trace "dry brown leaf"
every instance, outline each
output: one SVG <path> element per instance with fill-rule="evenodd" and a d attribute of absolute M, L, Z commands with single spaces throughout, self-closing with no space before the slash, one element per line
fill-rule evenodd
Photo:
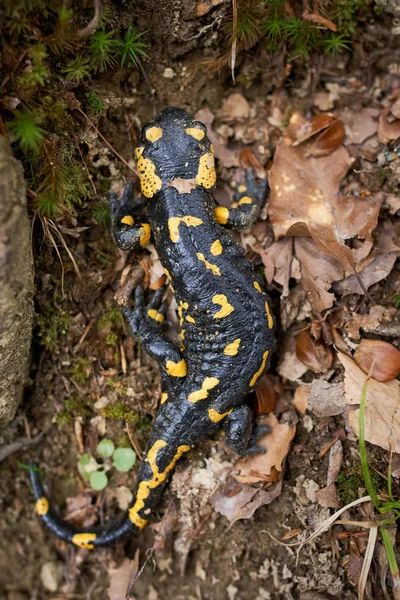
<path fill-rule="evenodd" d="M 330 449 L 329 460 L 327 478 L 327 486 L 329 486 L 335 482 L 339 474 L 343 464 L 343 448 L 342 444 L 340 440 L 336 440 L 336 441 Z"/>
<path fill-rule="evenodd" d="M 177 190 L 179 194 L 190 194 L 192 190 L 196 188 L 197 184 L 195 179 L 187 179 L 176 177 L 168 184 Z"/>
<path fill-rule="evenodd" d="M 360 330 L 361 329 L 366 332 L 375 332 L 380 325 L 388 323 L 394 320 L 397 310 L 395 307 L 376 305 L 371 307 L 368 314 L 359 315 L 359 314 L 353 313 L 350 318 L 345 318 L 345 329 L 350 338 L 356 340 L 361 337 Z"/>
<path fill-rule="evenodd" d="M 269 375 L 264 374 L 261 378 L 258 384 L 255 392 L 257 400 L 256 413 L 258 415 L 264 415 L 268 414 L 273 411 L 276 405 L 277 395 L 275 389 Z"/>
<path fill-rule="evenodd" d="M 282 357 L 277 369 L 278 373 L 281 377 L 290 381 L 295 381 L 303 376 L 309 368 L 296 357 L 296 342 L 293 335 L 287 335 L 286 339 L 284 340 L 281 357 Z"/>
<path fill-rule="evenodd" d="M 253 152 L 248 148 L 247 148 L 240 153 L 240 164 L 243 169 L 251 168 L 254 170 L 257 177 L 264 180 L 266 176 L 264 168 L 259 161 Z"/>
<path fill-rule="evenodd" d="M 267 477 L 273 473 L 273 467 L 280 473 L 282 470 L 282 464 L 289 450 L 290 445 L 296 431 L 296 427 L 287 422 L 283 423 L 278 421 L 275 415 L 272 413 L 261 422 L 270 426 L 272 430 L 257 442 L 266 450 L 266 454 L 258 454 L 246 457 L 239 461 L 237 466 L 239 473 L 234 476 L 237 481 L 241 483 L 255 483 L 259 481 L 265 481 Z"/>
<path fill-rule="evenodd" d="M 325 372 L 332 366 L 333 360 L 333 354 L 331 348 L 325 344 L 322 340 L 316 340 L 310 335 L 309 331 L 302 331 L 298 336 L 296 342 L 296 355 L 299 360 L 315 373 Z"/>
<path fill-rule="evenodd" d="M 329 127 L 336 118 L 332 115 L 324 113 L 317 114 L 307 121 L 300 113 L 297 112 L 292 115 L 289 126 L 289 133 L 293 142 L 293 146 L 297 146 L 306 141 L 318 133 Z"/>
<path fill-rule="evenodd" d="M 139 548 L 135 554 L 134 560 L 124 559 L 122 563 L 118 566 L 108 566 L 109 586 L 107 591 L 109 600 L 123 600 L 127 597 L 127 593 L 138 571 L 139 565 Z"/>
<path fill-rule="evenodd" d="M 393 268 L 397 256 L 400 255 L 400 243 L 396 240 L 397 234 L 394 225 L 390 222 L 385 222 L 376 230 L 376 237 L 377 241 L 376 250 L 376 254 L 374 260 L 363 269 L 359 274 L 360 279 L 361 279 L 366 289 L 386 278 Z M 343 295 L 354 293 L 361 293 L 359 282 L 353 274 L 341 281 L 334 284 L 333 287 L 335 293 Z"/>
<path fill-rule="evenodd" d="M 323 507 L 328 508 L 340 508 L 341 504 L 338 495 L 335 484 L 333 483 L 326 487 L 321 489 L 316 492 L 316 499 L 318 504 Z"/>
<path fill-rule="evenodd" d="M 223 100 L 221 111 L 221 119 L 225 121 L 232 121 L 240 119 L 244 119 L 249 117 L 250 109 L 250 105 L 241 93 L 234 93 Z"/>
<path fill-rule="evenodd" d="M 308 399 L 308 404 L 307 409 L 318 417 L 325 417 L 337 415 L 343 413 L 346 408 L 346 401 L 344 391 L 344 385 L 342 382 L 338 383 L 330 383 L 324 380 L 314 379 L 311 385 L 311 390 Z"/>
<path fill-rule="evenodd" d="M 307 385 L 301 385 L 296 388 L 294 395 L 293 404 L 300 413 L 304 415 L 306 412 L 308 405 L 308 398 L 311 390 L 311 386 Z"/>
<path fill-rule="evenodd" d="M 329 156 L 317 158 L 311 157 L 307 158 L 312 142 L 308 141 L 295 148 L 287 135 L 278 144 L 270 174 L 271 193 L 268 210 L 271 224 L 277 239 L 287 235 L 296 235 L 311 236 L 322 251 L 334 257 L 346 268 L 349 273 L 354 272 L 355 263 L 350 248 L 346 246 L 345 241 L 356 236 L 371 241 L 372 232 L 376 225 L 381 202 L 371 197 L 364 198 L 355 196 L 343 197 L 339 192 L 339 184 L 354 161 L 343 147 L 335 149 Z"/>
<path fill-rule="evenodd" d="M 265 252 L 262 258 L 265 269 L 265 275 L 268 282 L 270 285 L 274 281 L 283 286 L 282 294 L 283 298 L 289 294 L 289 279 L 292 277 L 299 279 L 300 277 L 300 272 L 292 272 L 293 263 L 292 259 L 293 255 L 293 241 L 289 238 L 284 238 L 272 244 Z"/>
<path fill-rule="evenodd" d="M 345 136 L 345 130 L 343 124 L 339 119 L 335 119 L 329 124 L 328 128 L 321 132 L 316 139 L 310 149 L 308 156 L 317 157 L 327 156 L 329 155 L 344 142 Z"/>
<path fill-rule="evenodd" d="M 227 168 L 239 166 L 239 158 L 236 152 L 228 149 L 226 143 L 216 134 L 212 128 L 212 124 L 214 120 L 214 115 L 208 107 L 200 110 L 196 113 L 195 118 L 205 124 L 207 128 L 207 135 L 213 145 L 215 157 L 220 161 L 223 166 Z"/>
<path fill-rule="evenodd" d="M 342 279 L 344 274 L 343 266 L 334 258 L 324 253 L 320 253 L 316 244 L 311 238 L 299 237 L 294 239 L 294 247 L 295 255 L 300 264 L 301 272 L 301 285 L 306 292 L 311 305 L 316 312 L 320 312 L 332 306 L 335 300 L 334 294 L 328 292 L 334 282 Z"/>
<path fill-rule="evenodd" d="M 302 16 L 305 20 L 308 20 L 315 23 L 319 23 L 325 25 L 326 27 L 332 31 L 337 31 L 337 26 L 331 21 L 327 19 L 316 13 L 311 13 L 306 10 L 304 10 Z"/>
<path fill-rule="evenodd" d="M 223 3 L 224 0 L 205 0 L 207 1 L 199 2 L 196 7 L 195 10 L 196 17 L 201 17 L 208 13 L 211 9 Z"/>
<path fill-rule="evenodd" d="M 339 117 L 344 123 L 346 135 L 345 145 L 351 144 L 355 144 L 359 145 L 377 133 L 378 124 L 377 119 L 380 111 L 374 108 L 367 107 L 359 111 L 358 110 L 346 109 L 339 113 Z"/>
<path fill-rule="evenodd" d="M 370 379 L 368 383 L 365 406 L 364 427 L 364 434 L 366 440 L 389 451 L 400 452 L 400 383 L 397 379 L 385 383 Z M 367 376 L 358 366 L 355 361 L 344 354 L 338 352 L 338 357 L 345 370 L 345 378 L 344 382 L 346 403 L 355 405 L 360 404 L 363 389 Z M 353 410 L 349 412 L 348 419 L 349 424 L 358 436 L 359 410 Z"/>
<path fill-rule="evenodd" d="M 230 521 L 231 525 L 238 520 L 243 519 L 251 518 L 259 507 L 269 504 L 281 494 L 283 476 L 280 481 L 270 487 L 267 492 L 258 488 L 247 485 L 241 486 L 240 491 L 233 496 L 225 495 L 224 492 L 217 492 L 211 499 L 212 504 L 219 513 L 225 516 Z"/>
<path fill-rule="evenodd" d="M 390 120 L 387 118 L 390 112 L 390 107 L 385 107 L 381 112 L 378 122 L 378 134 L 379 140 L 383 143 L 387 144 L 388 142 L 396 140 L 400 135 L 400 119 Z"/>

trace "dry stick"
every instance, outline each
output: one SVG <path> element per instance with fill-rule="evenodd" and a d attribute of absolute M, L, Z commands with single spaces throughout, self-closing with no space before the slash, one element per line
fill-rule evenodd
<path fill-rule="evenodd" d="M 92 34 L 96 29 L 99 23 L 101 4 L 100 0 L 94 0 L 94 6 L 95 10 L 93 18 L 89 22 L 84 28 L 78 31 L 77 35 L 80 39 L 88 36 Z"/>
<path fill-rule="evenodd" d="M 233 83 L 235 84 L 235 65 L 236 61 L 237 43 L 237 23 L 238 19 L 237 6 L 237 0 L 232 0 L 233 20 L 233 33 L 232 37 L 231 56 L 231 71 Z"/>
<path fill-rule="evenodd" d="M 36 436 L 32 439 L 22 438 L 8 445 L 0 446 L 0 462 L 1 462 L 11 455 L 17 452 L 22 449 L 38 444 L 41 440 L 44 435 L 49 431 L 49 427 L 41 432 Z"/>
<path fill-rule="evenodd" d="M 91 119 L 82 111 L 80 107 L 76 107 L 77 109 L 86 119 L 96 132 L 101 138 L 104 142 L 123 164 L 128 167 L 131 171 L 137 175 L 137 171 L 132 167 L 129 164 L 114 148 L 108 141 L 101 133 Z"/>

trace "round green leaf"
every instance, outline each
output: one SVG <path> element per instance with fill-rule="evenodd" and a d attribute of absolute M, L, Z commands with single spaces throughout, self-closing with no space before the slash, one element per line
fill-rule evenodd
<path fill-rule="evenodd" d="M 114 444 L 111 440 L 107 439 L 103 439 L 98 445 L 97 447 L 97 451 L 99 455 L 103 458 L 108 458 L 112 456 L 114 452 L 115 448 Z"/>
<path fill-rule="evenodd" d="M 88 454 L 83 454 L 80 458 L 78 462 L 78 470 L 82 477 L 87 480 L 90 480 L 91 474 L 99 468 L 100 466 L 93 457 Z"/>
<path fill-rule="evenodd" d="M 91 474 L 90 479 L 90 484 L 91 486 L 94 490 L 99 491 L 103 490 L 107 485 L 108 481 L 107 475 L 102 471 L 96 471 Z"/>
<path fill-rule="evenodd" d="M 130 448 L 117 448 L 114 453 L 113 458 L 113 463 L 117 470 L 121 472 L 125 472 L 131 469 L 134 464 L 135 464 L 136 460 L 136 455 L 134 451 Z"/>

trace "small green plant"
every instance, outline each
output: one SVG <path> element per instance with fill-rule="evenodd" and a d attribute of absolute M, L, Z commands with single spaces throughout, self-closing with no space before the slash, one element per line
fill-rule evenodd
<path fill-rule="evenodd" d="M 103 462 L 98 463 L 95 458 L 88 454 L 82 455 L 78 462 L 78 470 L 82 477 L 89 482 L 92 488 L 97 491 L 104 489 L 108 483 L 108 478 L 107 473 L 112 467 L 116 468 L 118 472 L 127 472 L 133 467 L 136 461 L 136 453 L 129 447 L 122 447 L 116 448 L 112 440 L 104 439 L 97 445 L 97 452 Z"/>
<path fill-rule="evenodd" d="M 344 34 L 337 35 L 337 34 L 332 33 L 321 41 L 321 45 L 326 53 L 330 53 L 334 55 L 338 54 L 341 51 L 346 51 L 350 50 L 351 46 L 351 41 L 346 38 Z"/>
<path fill-rule="evenodd" d="M 400 294 L 396 294 L 393 300 L 393 304 L 395 308 L 400 309 Z"/>
<path fill-rule="evenodd" d="M 39 116 L 33 112 L 24 111 L 17 114 L 9 124 L 10 129 L 13 134 L 16 141 L 23 152 L 37 152 L 44 139 L 45 130 L 40 127 L 39 124 L 41 120 Z"/>
<path fill-rule="evenodd" d="M 48 350 L 54 350 L 57 346 L 60 336 L 65 335 L 67 332 L 71 323 L 71 316 L 66 313 L 63 309 L 50 309 L 46 315 L 38 315 L 37 319 L 37 323 L 39 330 L 37 336 L 40 344 L 44 346 Z"/>
<path fill-rule="evenodd" d="M 114 37 L 114 30 L 107 32 L 102 28 L 91 36 L 89 47 L 89 52 L 91 59 L 91 66 L 98 69 L 101 71 L 107 70 L 107 68 L 114 67 L 117 63 L 117 58 L 119 50 L 119 43 Z"/>
<path fill-rule="evenodd" d="M 65 67 L 61 71 L 66 74 L 68 79 L 81 80 L 90 75 L 90 71 L 89 58 L 78 53 L 73 60 Z"/>
<path fill-rule="evenodd" d="M 92 89 L 87 93 L 85 95 L 88 103 L 91 108 L 96 112 L 101 112 L 105 109 L 104 104 L 99 96 L 96 95 L 95 91 Z"/>
<path fill-rule="evenodd" d="M 130 408 L 122 401 L 118 401 L 109 404 L 100 411 L 100 413 L 103 418 L 108 418 L 114 420 L 122 420 L 128 423 L 136 423 L 139 421 L 139 417 L 138 412 Z"/>
<path fill-rule="evenodd" d="M 128 59 L 128 63 L 134 64 L 137 68 L 138 64 L 137 61 L 139 57 L 148 57 L 145 51 L 148 45 L 139 39 L 147 32 L 141 32 L 136 28 L 132 29 L 129 27 L 124 36 L 120 42 L 119 51 L 121 55 L 121 68 L 124 64 L 126 59 Z"/>

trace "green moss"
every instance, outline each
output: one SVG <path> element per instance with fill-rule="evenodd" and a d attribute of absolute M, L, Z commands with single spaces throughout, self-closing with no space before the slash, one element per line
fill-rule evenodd
<path fill-rule="evenodd" d="M 361 464 L 356 464 L 347 469 L 342 469 L 339 474 L 336 480 L 337 488 L 341 499 L 344 504 L 349 504 L 358 498 L 358 489 L 365 487 L 361 468 Z M 383 481 L 380 475 L 374 471 L 371 471 L 373 482 L 377 490 Z"/>
<path fill-rule="evenodd" d="M 86 383 L 88 374 L 90 371 L 91 365 L 91 361 L 86 357 L 81 357 L 77 362 L 71 370 L 71 376 L 78 384 L 78 385 L 82 386 Z"/>
<path fill-rule="evenodd" d="M 38 315 L 36 319 L 36 323 L 38 327 L 37 337 L 40 344 L 44 346 L 48 350 L 53 350 L 58 346 L 60 337 L 66 334 L 72 321 L 71 317 L 62 309 L 57 309 L 51 308 L 46 315 Z"/>
<path fill-rule="evenodd" d="M 76 395 L 78 394 L 74 394 L 64 402 L 65 411 L 75 417 L 77 416 L 86 417 L 91 414 L 90 404 L 87 398 Z"/>
<path fill-rule="evenodd" d="M 153 422 L 151 418 L 150 417 L 146 415 L 147 416 L 140 417 L 137 423 L 137 428 L 144 432 L 149 432 L 152 428 Z"/>
<path fill-rule="evenodd" d="M 100 413 L 102 417 L 114 420 L 123 420 L 129 423 L 137 423 L 139 419 L 139 416 L 137 412 L 130 408 L 122 401 L 121 401 L 111 403 L 101 410 Z"/>

